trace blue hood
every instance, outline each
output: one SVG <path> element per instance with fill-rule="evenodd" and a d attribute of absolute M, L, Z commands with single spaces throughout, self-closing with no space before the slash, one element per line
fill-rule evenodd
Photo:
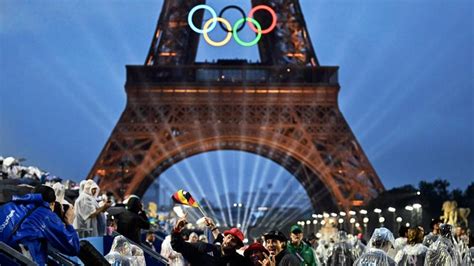
<path fill-rule="evenodd" d="M 27 194 L 23 196 L 14 196 L 12 197 L 12 201 L 18 204 L 26 204 L 43 205 L 49 208 L 49 204 L 48 203 L 43 201 L 42 196 L 41 194 Z"/>

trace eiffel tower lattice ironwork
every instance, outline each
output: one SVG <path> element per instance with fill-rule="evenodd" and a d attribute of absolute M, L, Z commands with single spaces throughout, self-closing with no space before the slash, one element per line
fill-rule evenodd
<path fill-rule="evenodd" d="M 205 0 L 165 0 L 149 52 L 144 66 L 127 66 L 126 84 L 127 104 L 117 124 L 87 178 L 98 177 L 101 189 L 115 191 L 118 195 L 129 194 L 142 195 L 157 177 L 174 164 L 192 155 L 215 150 L 239 150 L 261 155 L 276 162 L 293 174 L 306 190 L 314 210 L 347 210 L 355 205 L 364 204 L 385 189 L 339 109 L 337 98 L 340 87 L 338 81 L 338 67 L 320 66 L 308 34 L 299 0 L 252 0 L 252 7 L 264 3 L 274 9 L 278 17 L 277 25 L 271 33 L 264 35 L 258 44 L 261 63 L 250 63 L 239 60 L 224 60 L 213 63 L 195 63 L 197 48 L 200 36 L 191 29 L 187 22 L 187 15 L 195 5 L 204 4 Z M 270 24 L 271 16 L 265 12 L 255 12 L 255 19 L 262 23 L 262 28 Z M 195 25 L 202 25 L 204 10 L 196 12 L 193 20 Z"/>

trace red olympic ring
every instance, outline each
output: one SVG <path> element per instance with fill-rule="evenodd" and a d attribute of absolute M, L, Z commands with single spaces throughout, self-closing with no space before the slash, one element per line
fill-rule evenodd
<path fill-rule="evenodd" d="M 249 18 L 253 18 L 255 12 L 259 10 L 265 10 L 269 12 L 271 14 L 272 18 L 272 23 L 269 28 L 266 29 L 261 31 L 262 34 L 266 34 L 270 32 L 276 27 L 277 21 L 277 17 L 276 13 L 271 7 L 264 5 L 258 5 L 251 9 L 248 15 Z M 255 27 L 251 22 L 248 22 L 249 27 L 256 33 L 258 33 L 258 31 Z"/>

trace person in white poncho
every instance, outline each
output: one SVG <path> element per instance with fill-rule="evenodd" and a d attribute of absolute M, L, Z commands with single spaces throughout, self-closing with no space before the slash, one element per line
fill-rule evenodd
<path fill-rule="evenodd" d="M 440 235 L 436 241 L 432 244 L 430 246 L 427 252 L 425 260 L 425 266 L 429 266 L 436 265 L 434 266 L 457 265 L 461 265 L 461 259 L 460 254 L 456 246 L 455 240 L 453 239 L 452 232 L 452 226 L 448 224 L 441 224 L 440 227 Z"/>
<path fill-rule="evenodd" d="M 97 219 L 98 215 L 107 210 L 111 205 L 107 203 L 100 208 L 96 198 L 99 192 L 99 188 L 96 183 L 92 180 L 87 180 L 84 184 L 84 188 L 77 199 L 74 207 L 76 216 L 74 220 L 74 226 L 78 233 L 80 237 L 87 237 L 98 236 L 99 234 Z"/>
<path fill-rule="evenodd" d="M 146 265 L 143 250 L 137 246 L 132 244 L 123 236 L 115 236 L 110 252 L 104 257 L 111 265 L 124 266 L 139 266 Z"/>
<path fill-rule="evenodd" d="M 394 260 L 387 255 L 387 251 L 394 245 L 394 238 L 392 232 L 384 227 L 376 228 L 369 242 L 367 251 L 355 261 L 354 266 L 371 266 L 375 265 L 380 266 L 395 266 L 396 264 Z"/>
<path fill-rule="evenodd" d="M 407 240 L 407 245 L 403 247 L 403 249 L 398 252 L 395 258 L 395 260 L 399 266 L 423 266 L 428 248 L 422 244 L 424 235 L 424 231 L 418 227 L 408 229 Z"/>

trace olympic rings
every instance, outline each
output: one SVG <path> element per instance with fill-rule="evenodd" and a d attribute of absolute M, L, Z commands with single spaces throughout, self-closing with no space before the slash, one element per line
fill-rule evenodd
<path fill-rule="evenodd" d="M 249 18 L 253 18 L 255 12 L 262 9 L 267 11 L 271 14 L 272 18 L 272 23 L 269 28 L 265 29 L 267 30 L 262 30 L 262 34 L 266 34 L 270 32 L 276 27 L 277 21 L 277 17 L 276 13 L 271 7 L 264 5 L 258 5 L 251 9 L 248 16 Z M 257 29 L 249 22 L 248 24 L 253 31 L 257 33 Z"/>
<path fill-rule="evenodd" d="M 219 17 L 223 17 L 222 16 L 226 10 L 233 8 L 238 10 L 241 14 L 244 19 L 246 18 L 246 15 L 244 11 L 239 7 L 235 5 L 228 5 L 230 6 L 226 6 L 224 9 L 223 8 L 219 14 Z M 239 27 L 238 32 L 239 32 L 244 28 L 245 24 L 243 24 Z M 224 31 L 226 31 L 227 30 L 229 32 L 226 28 L 224 28 L 223 24 L 220 22 L 219 24 Z M 229 31 L 232 32 L 232 29 Z"/>
<path fill-rule="evenodd" d="M 219 17 L 215 18 L 217 19 L 210 18 L 205 24 L 203 28 L 203 34 L 205 41 L 211 45 L 212 45 L 217 47 L 222 46 L 228 43 L 230 40 L 232 36 L 232 28 L 229 22 L 223 18 Z M 211 23 L 215 23 L 217 21 L 223 23 L 226 27 L 227 31 L 227 35 L 225 39 L 224 40 L 220 42 L 216 42 L 210 39 L 208 35 L 209 30 L 208 29 Z"/>
<path fill-rule="evenodd" d="M 195 12 L 200 9 L 204 9 L 209 11 L 214 19 L 217 19 L 217 16 L 216 11 L 215 13 L 214 9 L 207 5 L 205 5 L 201 4 L 203 5 L 198 5 L 192 8 L 188 15 L 188 23 L 191 28 L 196 32 L 202 34 L 203 34 L 203 30 L 198 29 L 194 24 L 192 20 L 192 18 Z M 214 20 L 214 22 L 213 24 L 208 31 L 212 31 L 215 27 L 217 23 L 217 20 Z"/>
<path fill-rule="evenodd" d="M 259 5 L 252 8 L 247 17 L 241 8 L 234 5 L 230 5 L 221 10 L 218 17 L 213 8 L 207 5 L 201 4 L 203 5 L 198 5 L 192 8 L 188 15 L 188 23 L 192 30 L 199 34 L 203 34 L 206 42 L 211 45 L 216 46 L 222 46 L 228 43 L 232 36 L 239 45 L 248 47 L 257 44 L 260 40 L 263 34 L 268 34 L 276 27 L 277 21 L 277 16 L 275 12 L 271 7 L 264 5 Z M 200 9 L 204 9 L 210 12 L 212 17 L 206 21 L 202 29 L 198 29 L 194 24 L 192 19 L 195 12 Z M 268 29 L 262 30 L 260 23 L 253 18 L 254 14 L 260 10 L 264 10 L 270 13 L 272 17 L 272 22 Z M 247 42 L 242 41 L 238 36 L 238 32 L 245 26 L 245 21 L 253 31 L 257 34 L 254 40 Z M 239 19 L 232 27 L 227 19 L 222 18 L 223 13 L 230 8 L 236 9 L 242 14 L 243 18 Z M 220 26 L 227 34 L 224 40 L 218 42 L 211 40 L 208 33 L 214 29 L 218 22 Z"/>
<path fill-rule="evenodd" d="M 261 26 L 255 19 L 248 17 L 247 18 L 243 18 L 238 20 L 234 25 L 233 30 L 233 36 L 235 41 L 239 44 L 243 46 L 248 47 L 252 46 L 258 43 L 258 42 L 261 38 L 262 34 Z M 238 36 L 238 28 L 241 24 L 243 25 L 245 21 L 246 21 L 253 24 L 257 27 L 257 36 L 253 41 L 249 42 L 245 42 L 241 40 Z"/>

